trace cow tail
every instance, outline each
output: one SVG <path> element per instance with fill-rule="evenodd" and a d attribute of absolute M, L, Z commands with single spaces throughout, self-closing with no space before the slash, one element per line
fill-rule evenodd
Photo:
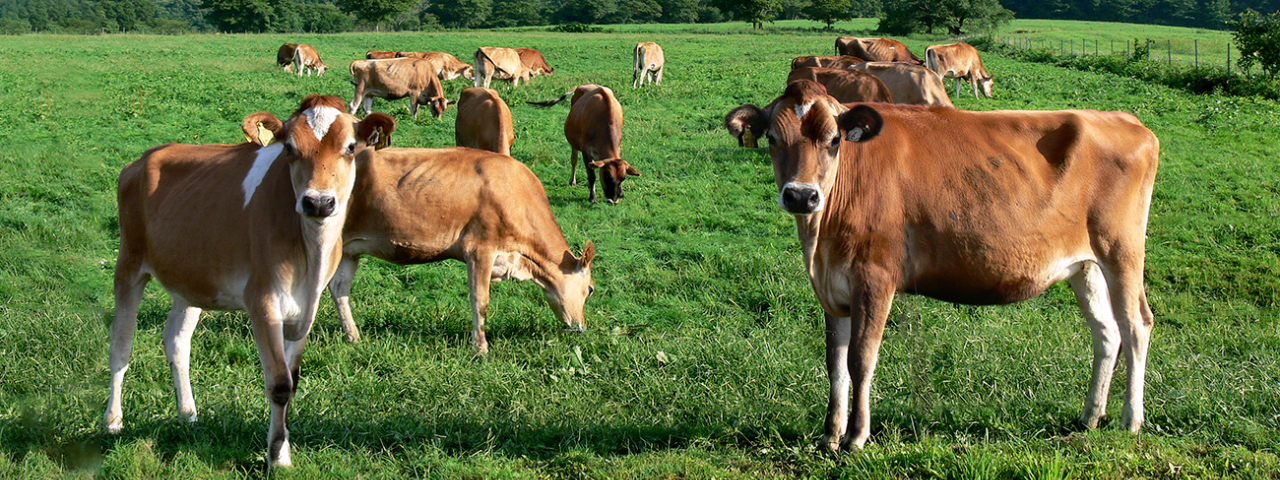
<path fill-rule="evenodd" d="M 537 102 L 532 101 L 528 101 L 525 103 L 532 105 L 544 107 L 548 107 L 553 106 L 563 101 L 571 96 L 574 92 L 574 90 L 571 90 L 563 95 L 556 99 L 552 100 Z"/>

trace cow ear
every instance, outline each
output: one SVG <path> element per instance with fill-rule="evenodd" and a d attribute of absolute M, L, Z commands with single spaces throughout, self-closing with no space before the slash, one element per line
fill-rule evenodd
<path fill-rule="evenodd" d="M 246 116 L 242 124 L 242 129 L 248 141 L 263 146 L 267 146 L 277 139 L 283 137 L 283 124 L 273 113 L 265 112 L 256 112 Z"/>
<path fill-rule="evenodd" d="M 605 161 L 597 160 L 598 161 L 593 161 L 588 163 L 587 165 L 594 168 L 602 168 L 606 163 Z"/>
<path fill-rule="evenodd" d="M 626 164 L 626 171 L 627 175 L 631 176 L 635 176 L 637 177 L 641 176 L 640 172 L 633 167 L 632 165 L 628 164 Z"/>
<path fill-rule="evenodd" d="M 838 124 L 841 130 L 845 132 L 845 140 L 852 142 L 863 142 L 871 139 L 879 134 L 883 125 L 883 120 L 881 116 L 875 109 L 865 105 L 858 105 L 838 116 Z"/>
<path fill-rule="evenodd" d="M 596 250 L 592 241 L 589 240 L 584 247 L 583 254 L 580 264 L 580 270 L 589 267 L 596 255 Z"/>
<path fill-rule="evenodd" d="M 367 146 L 373 146 L 377 149 L 381 149 L 390 145 L 391 135 L 395 128 L 395 120 L 388 115 L 380 112 L 374 112 L 367 116 L 364 120 L 360 121 L 357 127 L 357 140 L 364 142 Z"/>
<path fill-rule="evenodd" d="M 745 104 L 730 111 L 725 117 L 725 125 L 732 135 L 738 138 L 740 145 L 755 148 L 754 139 L 759 138 L 768 128 L 768 116 L 765 111 L 754 105 Z M 744 144 L 743 138 L 747 139 Z"/>

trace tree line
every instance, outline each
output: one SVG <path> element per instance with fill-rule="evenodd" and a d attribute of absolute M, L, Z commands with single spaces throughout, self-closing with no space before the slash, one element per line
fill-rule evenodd
<path fill-rule="evenodd" d="M 759 27 L 778 19 L 811 19 L 829 27 L 836 21 L 854 18 L 880 18 L 879 32 L 897 35 L 918 32 L 957 34 L 987 30 L 1014 17 L 1118 21 L 1215 28 L 1225 28 L 1246 8 L 1270 13 L 1280 9 L 1280 0 L 0 0 L 0 33 L 54 32 L 75 33 L 147 32 L 151 33 L 208 32 L 337 32 L 355 30 L 420 30 L 440 28 L 485 28 L 578 23 L 604 24 L 627 23 L 701 23 L 743 21 Z"/>

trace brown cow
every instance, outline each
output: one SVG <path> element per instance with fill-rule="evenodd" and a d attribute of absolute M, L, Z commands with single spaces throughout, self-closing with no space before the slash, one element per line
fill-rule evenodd
<path fill-rule="evenodd" d="M 734 137 L 737 138 L 739 146 L 746 148 L 758 148 L 758 139 L 762 132 L 752 131 L 752 125 L 749 121 L 753 115 L 756 108 L 754 105 L 745 104 L 732 110 L 726 115 L 725 122 L 725 126 Z"/>
<path fill-rule="evenodd" d="M 455 135 L 456 145 L 490 151 L 504 155 L 509 155 L 514 139 L 514 131 L 511 113 L 506 103 L 501 99 L 496 91 L 482 87 L 471 87 L 462 91 L 459 101 L 455 127 Z"/>
<path fill-rule="evenodd" d="M 633 73 L 633 89 L 643 85 L 647 79 L 651 85 L 660 85 L 665 68 L 665 58 L 661 46 L 654 42 L 642 42 L 637 44 L 634 50 Z"/>
<path fill-rule="evenodd" d="M 303 76 L 304 69 L 309 77 L 313 70 L 317 76 L 323 76 L 327 70 L 327 65 L 322 62 L 316 49 L 308 44 L 298 44 L 295 50 L 292 62 L 298 76 Z"/>
<path fill-rule="evenodd" d="M 796 57 L 792 60 L 791 67 L 793 70 L 798 68 L 809 67 L 834 68 L 848 68 L 853 65 L 866 62 L 866 60 L 858 57 L 846 55 L 833 55 L 831 56 L 800 56 Z"/>
<path fill-rule="evenodd" d="M 536 49 L 530 48 L 514 48 L 520 57 L 521 61 L 530 72 L 530 77 L 542 75 L 552 75 L 555 69 L 548 65 L 542 53 Z"/>
<path fill-rule="evenodd" d="M 492 79 L 511 79 L 512 87 L 517 86 L 522 79 L 527 83 L 533 74 L 523 62 L 517 49 L 497 47 L 480 47 L 474 54 L 474 86 L 489 87 Z"/>
<path fill-rule="evenodd" d="M 418 264 L 455 259 L 467 264 L 472 312 L 474 346 L 480 354 L 489 351 L 484 329 L 491 283 L 505 279 L 534 280 L 541 288 L 556 317 L 572 330 L 584 331 L 584 302 L 594 290 L 590 267 L 596 251 L 591 241 L 586 242 L 582 258 L 575 258 L 554 218 L 541 182 L 523 163 L 510 157 L 468 148 L 420 149 L 390 149 L 381 150 L 358 163 L 356 185 L 344 232 L 343 259 L 329 287 L 350 337 L 358 338 L 348 300 L 360 255 L 368 255 L 401 265 Z"/>
<path fill-rule="evenodd" d="M 622 184 L 628 175 L 640 176 L 639 172 L 625 160 L 621 158 L 620 149 L 622 137 L 623 111 L 612 90 L 607 87 L 591 84 L 584 84 L 554 100 L 542 102 L 527 102 L 534 105 L 547 106 L 554 105 L 572 96 L 570 112 L 566 120 L 564 132 L 571 149 L 571 176 L 570 185 L 576 185 L 576 166 L 580 151 L 587 172 L 590 202 L 597 202 L 595 168 L 600 169 L 601 180 L 604 186 L 606 200 L 613 205 L 623 198 Z"/>
<path fill-rule="evenodd" d="M 826 316 L 826 360 L 831 390 L 822 445 L 829 449 L 862 448 L 870 435 L 870 386 L 894 293 L 914 293 L 961 304 L 1005 304 L 1033 298 L 1055 283 L 1068 278 L 1093 336 L 1092 379 L 1080 423 L 1092 429 L 1103 415 L 1116 362 L 1122 349 L 1128 375 L 1120 425 L 1135 433 L 1142 425 L 1145 369 L 1153 316 L 1146 300 L 1143 283 L 1146 226 L 1158 160 L 1159 140 L 1131 113 L 1084 110 L 1041 112 L 1015 111 L 976 112 L 897 105 L 841 105 L 810 82 L 800 81 L 790 84 L 782 97 L 750 117 L 757 131 L 768 131 L 780 206 L 795 216 L 807 274 Z M 850 387 L 854 393 L 850 417 Z"/>
<path fill-rule="evenodd" d="M 868 102 L 879 102 L 892 103 L 893 99 L 888 87 L 876 76 L 861 71 L 835 68 L 826 68 L 804 67 L 792 71 L 788 77 L 788 83 L 801 79 L 812 80 L 824 86 L 827 93 L 841 103 Z"/>
<path fill-rule="evenodd" d="M 932 45 L 926 48 L 926 61 L 927 67 L 945 78 L 956 78 L 956 94 L 958 99 L 960 92 L 960 79 L 966 77 L 973 87 L 975 98 L 978 98 L 978 90 L 980 84 L 983 93 L 987 98 L 992 98 L 993 78 L 986 71 L 979 56 L 979 52 L 972 45 L 965 43 L 954 43 L 945 45 Z"/>
<path fill-rule="evenodd" d="M 459 77 L 464 77 L 468 79 L 473 79 L 473 66 L 462 62 L 452 55 L 444 52 L 417 52 L 399 51 L 394 54 L 398 57 L 409 57 L 421 59 L 431 62 L 436 71 L 439 78 L 445 81 L 455 79 Z"/>
<path fill-rule="evenodd" d="M 390 100 L 397 100 L 406 97 L 410 98 L 409 109 L 415 120 L 419 105 L 429 105 L 432 113 L 437 119 L 441 118 L 448 105 L 448 101 L 431 62 L 412 58 L 398 58 L 378 60 L 354 60 L 350 66 L 351 82 L 356 88 L 349 110 L 354 115 L 362 102 L 366 114 L 370 111 L 374 97 Z"/>
<path fill-rule="evenodd" d="M 925 67 L 897 62 L 868 62 L 852 66 L 853 70 L 869 73 L 879 78 L 887 86 L 890 91 L 895 103 L 934 106 L 953 106 L 940 76 Z"/>
<path fill-rule="evenodd" d="M 285 43 L 280 46 L 277 53 L 277 65 L 281 67 L 284 72 L 291 72 L 293 65 L 293 60 L 298 44 L 290 43 Z"/>
<path fill-rule="evenodd" d="M 120 245 L 114 275 L 115 315 L 111 328 L 110 369 L 113 376 L 104 425 L 109 433 L 122 430 L 122 386 L 136 327 L 138 308 L 148 281 L 154 276 L 174 300 L 163 334 L 166 353 L 173 372 L 180 415 L 187 421 L 196 422 L 197 414 L 189 383 L 190 339 L 202 310 L 247 310 L 259 354 L 271 411 L 267 460 L 272 467 L 291 465 L 286 413 L 298 386 L 301 355 L 323 291 L 342 259 L 342 232 L 355 179 L 357 159 L 373 153 L 367 146 L 387 143 L 395 121 L 385 114 L 373 114 L 361 122 L 343 112 L 340 98 L 310 94 L 285 123 L 266 111 L 252 114 L 244 122 L 245 131 L 256 143 L 209 145 L 168 144 L 151 149 L 123 169 L 118 182 Z M 276 142 L 264 146 L 265 141 L 258 133 L 267 131 Z"/>
<path fill-rule="evenodd" d="M 888 38 L 874 38 L 840 37 L 835 42 L 836 55 L 851 55 L 874 62 L 900 62 L 918 65 L 923 65 L 924 61 L 917 57 L 902 43 L 896 40 Z"/>
<path fill-rule="evenodd" d="M 397 57 L 397 52 L 393 51 L 387 51 L 369 50 L 366 54 L 366 59 L 370 60 L 381 59 L 388 59 Z"/>

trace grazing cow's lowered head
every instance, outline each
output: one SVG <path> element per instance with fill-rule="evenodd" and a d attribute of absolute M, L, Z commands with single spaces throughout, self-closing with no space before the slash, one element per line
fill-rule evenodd
<path fill-rule="evenodd" d="M 743 120 L 753 132 L 764 131 L 769 142 L 776 182 L 779 189 L 779 205 L 789 212 L 798 215 L 808 215 L 822 210 L 825 205 L 825 196 L 832 188 L 840 161 L 840 149 L 843 142 L 866 142 L 878 135 L 884 121 L 873 108 L 863 105 L 848 109 L 829 96 L 821 85 L 809 80 L 799 80 L 789 84 L 784 94 L 764 109 L 749 105 L 741 107 Z"/>
<path fill-rule="evenodd" d="M 558 319 L 565 323 L 567 329 L 580 332 L 585 331 L 585 300 L 595 292 L 591 271 L 591 264 L 596 255 L 594 244 L 590 240 L 585 245 L 582 258 L 576 258 L 567 250 L 559 264 L 558 281 L 555 272 L 546 277 L 546 283 L 542 285 L 545 298 Z M 538 275 L 533 278 L 540 283 L 545 283 Z"/>
<path fill-rule="evenodd" d="M 749 120 L 755 117 L 759 108 L 749 104 L 745 104 L 730 111 L 725 118 L 725 126 L 734 137 L 737 138 L 739 146 L 746 148 L 758 148 L 758 139 L 764 130 L 755 131 Z"/>
<path fill-rule="evenodd" d="M 612 158 L 603 160 L 591 161 L 586 165 L 599 169 L 600 178 L 603 185 L 605 198 L 611 204 L 617 204 L 624 195 L 622 185 L 628 176 L 641 176 L 639 172 L 623 158 Z"/>
<path fill-rule="evenodd" d="M 416 101 L 421 105 L 429 105 L 432 113 L 437 119 L 441 119 L 450 102 L 443 94 L 443 90 L 437 91 L 431 88 L 429 88 L 420 92 L 419 97 Z"/>

